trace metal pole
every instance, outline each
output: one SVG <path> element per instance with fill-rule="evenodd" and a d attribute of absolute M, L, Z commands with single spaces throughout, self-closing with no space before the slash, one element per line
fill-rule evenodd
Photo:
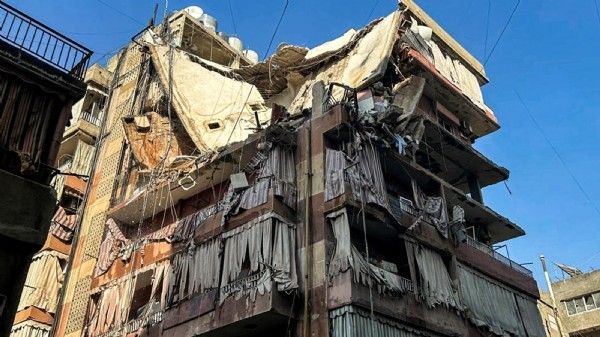
<path fill-rule="evenodd" d="M 549 292 L 552 302 L 552 307 L 559 331 L 560 336 L 563 336 L 562 329 L 562 324 L 560 319 L 558 315 L 558 313 L 555 296 L 554 295 L 551 282 L 549 276 L 546 265 L 545 261 L 545 257 L 544 255 L 540 255 L 540 259 L 544 273 L 545 278 Z"/>

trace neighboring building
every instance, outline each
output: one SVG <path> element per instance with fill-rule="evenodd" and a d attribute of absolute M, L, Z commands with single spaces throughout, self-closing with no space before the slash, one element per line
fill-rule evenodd
<path fill-rule="evenodd" d="M 32 256 L 44 245 L 56 206 L 56 195 L 50 184 L 52 177 L 56 174 L 55 161 L 60 146 L 62 133 L 71 115 L 72 104 L 83 96 L 85 89 L 83 79 L 88 63 L 91 51 L 5 3 L 0 1 L 0 102 L 0 182 L 3 192 L 0 196 L 0 304 L 0 336 L 9 335 Z"/>
<path fill-rule="evenodd" d="M 271 58 L 255 64 L 184 10 L 171 16 L 167 24 L 148 31 L 109 62 L 113 73 L 98 157 L 54 332 L 56 336 L 380 336 L 545 336 L 545 330 L 537 308 L 538 289 L 530 271 L 498 253 L 491 246 L 525 234 L 521 228 L 484 205 L 481 189 L 508 179 L 508 171 L 490 161 L 471 146 L 474 141 L 500 128 L 492 110 L 484 104 L 480 87 L 488 82 L 482 65 L 411 1 L 403 0 L 398 11 L 312 49 L 282 44 Z"/>
<path fill-rule="evenodd" d="M 110 75 L 107 69 L 95 64 L 87 70 L 84 80 L 87 86 L 84 97 L 73 106 L 71 120 L 63 135 L 63 139 L 57 155 L 56 165 L 60 172 L 53 180 L 52 185 L 56 191 L 58 203 L 45 244 L 33 257 L 25 283 L 11 333 L 11 337 L 24 337 L 29 336 L 48 337 L 53 324 L 66 268 L 80 208 L 83 201 L 95 150 L 95 145 L 100 129 L 101 115 L 107 94 Z"/>
<path fill-rule="evenodd" d="M 600 307 L 600 270 L 584 273 L 579 272 L 566 279 L 554 282 L 551 285 L 556 299 L 556 303 L 564 335 L 582 337 L 596 337 L 600 336 Z"/>
<path fill-rule="evenodd" d="M 548 337 L 562 337 L 561 332 L 561 328 L 559 320 L 554 310 L 553 303 L 552 299 L 549 293 L 539 288 L 540 295 L 540 299 L 538 301 L 538 308 L 540 312 L 544 325 L 545 330 Z"/>

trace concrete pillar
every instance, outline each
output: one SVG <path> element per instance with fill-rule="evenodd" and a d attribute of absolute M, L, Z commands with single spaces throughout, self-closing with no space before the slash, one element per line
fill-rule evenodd
<path fill-rule="evenodd" d="M 473 199 L 477 201 L 483 205 L 484 204 L 480 185 L 478 177 L 475 175 L 470 175 L 468 178 L 468 184 L 471 197 Z"/>

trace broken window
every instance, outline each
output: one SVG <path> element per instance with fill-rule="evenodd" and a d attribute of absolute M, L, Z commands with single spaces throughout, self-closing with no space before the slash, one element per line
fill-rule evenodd
<path fill-rule="evenodd" d="M 593 310 L 600 308 L 600 293 L 594 293 L 564 301 L 565 305 L 568 315 L 573 315 Z"/>
<path fill-rule="evenodd" d="M 152 304 L 149 303 L 150 299 L 152 290 L 152 281 L 153 269 L 145 272 L 141 273 L 136 276 L 135 287 L 134 292 L 132 298 L 131 305 L 128 317 L 130 321 L 131 320 L 143 317 L 145 311 L 148 306 Z"/>

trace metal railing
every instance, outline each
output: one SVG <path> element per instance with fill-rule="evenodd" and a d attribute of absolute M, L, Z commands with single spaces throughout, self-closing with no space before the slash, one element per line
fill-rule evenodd
<path fill-rule="evenodd" d="M 136 332 L 140 327 L 145 326 L 151 326 L 161 322 L 163 318 L 163 311 L 158 311 L 153 313 L 152 313 L 146 317 L 139 318 L 128 322 L 126 328 L 126 332 L 129 333 Z"/>
<path fill-rule="evenodd" d="M 264 274 L 267 270 L 263 270 L 263 271 L 255 274 L 232 282 L 228 284 L 221 288 L 221 295 L 226 297 L 230 295 L 239 291 L 243 291 L 251 289 L 256 288 L 260 279 Z"/>
<path fill-rule="evenodd" d="M 79 118 L 80 120 L 84 120 L 96 126 L 99 126 L 100 122 L 100 118 L 98 117 L 93 116 L 90 112 L 84 111 L 85 112 L 81 112 Z"/>
<path fill-rule="evenodd" d="M 412 203 L 412 201 L 401 197 L 397 197 L 391 194 L 388 194 L 388 198 L 390 206 L 390 210 L 392 214 L 396 219 L 400 219 L 402 213 L 407 213 L 415 217 L 417 213 Z"/>
<path fill-rule="evenodd" d="M 466 243 L 470 246 L 487 254 L 499 261 L 519 272 L 533 278 L 533 274 L 530 270 L 515 262 L 498 252 L 493 248 L 485 244 L 480 242 L 473 238 L 467 235 Z"/>
<path fill-rule="evenodd" d="M 0 2 L 0 40 L 5 41 L 21 50 L 24 50 L 51 65 L 79 79 L 83 79 L 92 53 L 90 50 L 15 8 L 9 5 L 4 2 Z"/>

